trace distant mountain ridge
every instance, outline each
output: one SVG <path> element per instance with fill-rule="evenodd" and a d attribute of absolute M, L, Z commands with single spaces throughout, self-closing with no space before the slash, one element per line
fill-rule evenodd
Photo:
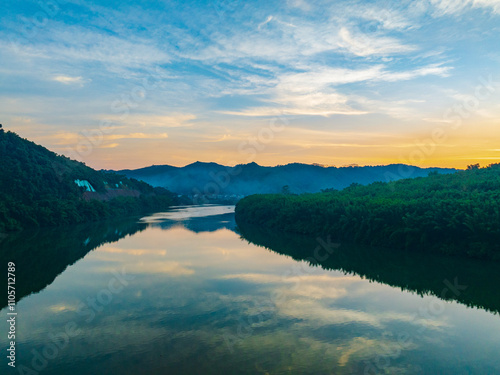
<path fill-rule="evenodd" d="M 243 164 L 230 167 L 214 163 L 205 163 L 200 161 L 181 167 L 166 165 L 158 165 L 132 170 L 128 169 L 116 171 L 128 177 L 144 181 L 153 186 L 160 186 L 184 195 L 225 195 L 244 196 L 259 193 L 276 193 L 281 192 L 283 186 L 288 186 L 290 193 L 312 193 L 331 188 L 339 190 L 349 186 L 354 183 L 365 185 L 378 181 L 388 182 L 405 178 L 424 177 L 431 173 L 447 174 L 457 172 L 454 168 L 423 168 L 399 164 L 395 164 L 383 166 L 374 166 L 324 167 L 319 165 L 295 163 L 273 167 L 261 166 L 255 163 Z"/>

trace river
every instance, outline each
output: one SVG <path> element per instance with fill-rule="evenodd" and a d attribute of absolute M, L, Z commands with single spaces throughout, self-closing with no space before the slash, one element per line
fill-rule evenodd
<path fill-rule="evenodd" d="M 0 241 L 0 259 L 7 275 L 7 261 L 16 263 L 16 369 L 9 367 L 4 349 L 0 366 L 2 374 L 40 374 L 61 375 L 100 374 L 484 374 L 500 374 L 500 318 L 499 265 L 485 262 L 439 257 L 430 260 L 421 254 L 398 253 L 334 243 L 327 238 L 320 239 L 273 233 L 257 228 L 237 226 L 234 220 L 234 206 L 178 207 L 147 217 L 59 229 L 46 229 L 7 238 Z M 9 348 L 6 298 L 1 304 L 0 347 Z"/>

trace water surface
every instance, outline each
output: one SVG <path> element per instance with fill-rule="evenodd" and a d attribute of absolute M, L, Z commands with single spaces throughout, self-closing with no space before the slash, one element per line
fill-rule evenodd
<path fill-rule="evenodd" d="M 329 253 L 319 248 L 320 261 L 315 265 L 314 250 L 328 241 L 274 233 L 243 226 L 236 232 L 232 205 L 181 208 L 143 218 L 54 230 L 46 230 L 16 238 L 9 238 L 0 242 L 0 259 L 3 264 L 12 259 L 16 262 L 18 279 L 17 371 L 21 365 L 41 374 L 302 374 L 500 374 L 500 326 L 497 264 L 442 258 L 430 261 L 416 255 L 379 253 L 374 249 L 360 249 L 341 244 Z M 1 366 L 3 374 L 20 373 L 8 367 L 5 357 Z M 0 336 L 0 347 L 7 348 L 6 333 Z M 3 318 L 2 331 L 8 332 Z M 6 317 L 7 310 L 3 307 L 1 314 Z"/>

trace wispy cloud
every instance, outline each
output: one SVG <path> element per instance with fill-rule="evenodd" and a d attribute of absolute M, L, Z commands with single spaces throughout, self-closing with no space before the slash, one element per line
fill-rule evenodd
<path fill-rule="evenodd" d="M 114 123 L 129 127 L 152 128 L 170 128 L 191 126 L 191 122 L 197 118 L 196 115 L 187 113 L 173 113 L 168 115 L 154 114 L 130 114 L 124 119 L 120 116 L 116 115 L 112 116 L 106 116 L 105 119 Z"/>
<path fill-rule="evenodd" d="M 402 54 L 416 50 L 415 46 L 402 44 L 401 42 L 394 38 L 383 36 L 379 36 L 362 33 L 353 33 L 344 27 L 340 29 L 339 33 L 341 40 L 338 45 L 355 55 L 364 57 L 374 55 L 385 55 Z"/>
<path fill-rule="evenodd" d="M 434 16 L 454 15 L 459 14 L 476 9 L 482 9 L 499 14 L 500 12 L 500 0 L 418 0 L 419 8 L 423 9 L 430 10 Z"/>
<path fill-rule="evenodd" d="M 273 20 L 274 17 L 271 15 L 269 16 L 268 16 L 266 20 L 260 24 L 258 26 L 258 30 L 259 30 L 264 26 Z"/>
<path fill-rule="evenodd" d="M 102 134 L 98 133 L 100 139 L 99 143 L 99 147 L 104 148 L 113 148 L 118 146 L 120 144 L 114 143 L 108 143 L 106 142 L 126 139 L 139 139 L 143 140 L 148 139 L 164 139 L 168 138 L 168 133 L 150 134 L 141 133 L 119 134 Z M 73 146 L 77 144 L 82 138 L 82 134 L 78 133 L 70 132 L 59 132 L 54 134 L 43 137 L 39 137 L 39 139 L 45 139 L 50 138 L 55 140 L 55 144 L 62 146 Z M 95 129 L 94 132 L 98 132 Z"/>
<path fill-rule="evenodd" d="M 20 45 L 15 48 L 26 59 L 66 62 L 76 62 L 80 65 L 84 63 L 100 63 L 102 67 L 112 71 L 119 71 L 123 69 L 142 68 L 157 64 L 164 64 L 170 62 L 170 55 L 160 49 L 150 40 L 134 36 L 127 38 L 109 34 L 78 26 L 61 25 L 57 23 L 48 21 L 51 27 L 40 31 L 40 38 L 43 38 L 43 43 L 33 43 L 26 45 Z M 11 44 L 4 42 L 3 45 L 7 48 L 12 48 Z"/>
<path fill-rule="evenodd" d="M 73 77 L 61 75 L 59 75 L 54 77 L 53 76 L 53 80 L 64 84 L 77 84 L 81 86 L 83 86 L 84 82 L 84 80 L 81 76 L 77 77 Z"/>
<path fill-rule="evenodd" d="M 276 105 L 265 107 L 258 107 L 236 111 L 222 111 L 226 114 L 246 116 L 275 116 L 280 114 L 291 115 L 298 115 L 329 116 L 337 114 L 346 115 L 362 115 L 374 111 L 373 106 L 365 106 L 371 101 L 354 95 L 345 95 L 338 92 L 338 86 L 352 83 L 365 82 L 393 82 L 404 81 L 430 75 L 446 77 L 451 68 L 433 65 L 409 71 L 397 72 L 387 71 L 383 65 L 378 65 L 367 69 L 359 70 L 332 68 L 320 68 L 301 73 L 285 74 L 278 78 L 278 82 L 274 88 L 267 91 L 271 94 L 269 101 Z M 385 105 L 378 105 L 377 113 L 389 106 Z M 392 116 L 397 112 L 388 109 L 385 113 Z"/>

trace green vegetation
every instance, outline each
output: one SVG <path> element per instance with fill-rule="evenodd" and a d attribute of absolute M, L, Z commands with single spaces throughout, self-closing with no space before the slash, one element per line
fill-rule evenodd
<path fill-rule="evenodd" d="M 500 260 L 500 163 L 481 169 L 475 164 L 465 171 L 445 175 L 433 174 L 427 177 L 401 180 L 388 183 L 377 182 L 367 186 L 353 185 L 341 191 L 326 191 L 322 193 L 298 195 L 255 195 L 244 198 L 236 205 L 236 220 L 268 227 L 280 231 L 317 235 L 330 235 L 337 240 L 396 249 L 406 249 Z"/>
<path fill-rule="evenodd" d="M 0 232 L 17 230 L 35 226 L 50 226 L 79 223 L 126 215 L 133 215 L 160 209 L 164 209 L 177 202 L 174 194 L 163 188 L 154 188 L 146 183 L 132 179 L 113 173 L 95 170 L 81 163 L 56 154 L 39 145 L 24 139 L 12 132 L 5 132 L 1 130 L 0 138 Z M 87 180 L 97 192 L 90 193 L 75 184 L 74 180 Z"/>

